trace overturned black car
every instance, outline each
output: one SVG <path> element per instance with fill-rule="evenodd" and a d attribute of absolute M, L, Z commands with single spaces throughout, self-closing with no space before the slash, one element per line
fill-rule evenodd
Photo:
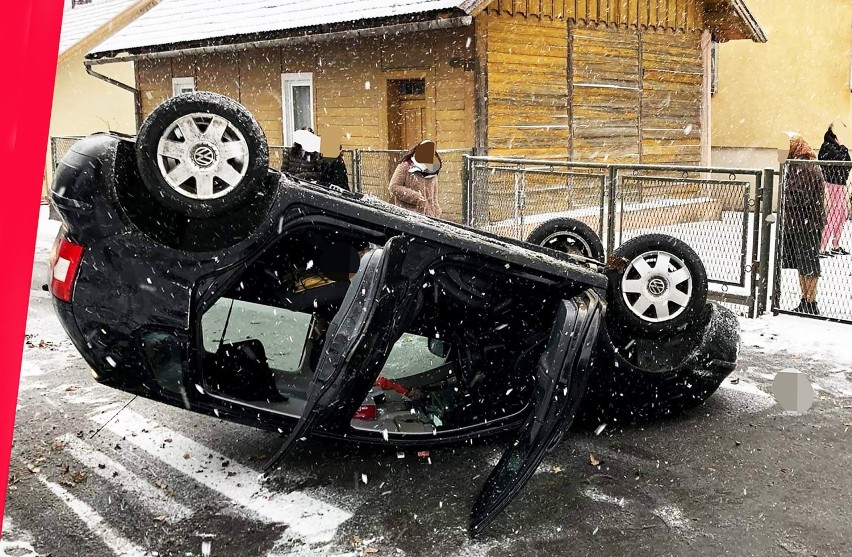
<path fill-rule="evenodd" d="M 403 210 L 380 201 L 331 186 L 304 182 L 269 168 L 268 146 L 258 124 L 239 103 L 212 93 L 191 93 L 168 100 L 150 115 L 136 138 L 101 133 L 78 142 L 59 164 L 51 199 L 64 221 L 51 258 L 50 285 L 59 319 L 100 383 L 170 404 L 282 433 L 287 439 L 267 468 L 271 469 L 307 434 L 399 446 L 446 444 L 513 430 L 517 436 L 485 484 L 474 508 L 470 531 L 477 533 L 508 504 L 575 419 L 611 423 L 664 415 L 702 404 L 734 368 L 739 342 L 736 318 L 724 308 L 707 302 L 707 279 L 698 256 L 681 241 L 662 235 L 641 236 L 621 245 L 604 265 L 600 240 L 580 224 L 564 220 L 547 223 L 530 237 L 539 245 L 505 239 Z"/>

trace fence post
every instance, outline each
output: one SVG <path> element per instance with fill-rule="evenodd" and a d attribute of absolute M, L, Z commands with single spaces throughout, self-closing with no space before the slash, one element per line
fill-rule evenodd
<path fill-rule="evenodd" d="M 522 165 L 518 163 L 514 176 L 514 215 L 515 226 L 517 230 L 517 239 L 521 239 L 522 233 L 521 201 L 521 181 Z"/>
<path fill-rule="evenodd" d="M 776 264 L 773 269 L 773 275 L 771 303 L 771 308 L 774 315 L 778 315 L 778 309 L 780 309 L 781 262 L 783 254 L 783 244 L 782 237 L 784 232 L 785 208 L 785 187 L 787 168 L 787 162 L 781 164 L 780 168 L 779 197 L 779 203 L 775 226 L 775 233 L 776 237 L 775 246 L 775 258 Z"/>
<path fill-rule="evenodd" d="M 608 205 L 607 226 L 607 241 L 606 246 L 607 256 L 611 258 L 615 248 L 616 208 L 616 204 L 618 173 L 618 168 L 611 165 L 608 169 L 607 201 Z"/>
<path fill-rule="evenodd" d="M 759 298 L 757 316 L 765 314 L 767 308 L 769 296 L 769 279 L 770 273 L 775 267 L 774 262 L 770 260 L 772 221 L 771 216 L 773 211 L 774 185 L 775 171 L 767 167 L 764 171 L 763 184 L 763 192 L 761 202 L 760 227 L 761 233 L 760 252 L 759 256 L 760 266 Z"/>
<path fill-rule="evenodd" d="M 760 233 L 762 229 L 761 225 L 757 222 L 762 214 L 763 174 L 755 174 L 754 206 L 752 210 L 747 212 L 746 219 L 751 218 L 752 222 L 752 244 L 750 270 L 751 268 L 750 293 L 751 302 L 748 308 L 748 317 L 753 318 L 757 317 L 759 313 L 759 302 L 761 294 L 759 287 L 759 280 L 758 276 L 763 274 L 763 262 L 760 258 Z M 751 197 L 750 193 L 746 193 L 745 206 L 747 211 L 749 201 Z M 743 249 L 747 251 L 747 233 L 743 243 Z"/>
<path fill-rule="evenodd" d="M 470 157 L 474 154 L 472 150 L 469 154 L 463 154 L 462 159 L 463 163 L 461 173 L 462 216 L 464 225 L 471 226 L 471 205 L 473 182 L 472 162 Z"/>
<path fill-rule="evenodd" d="M 355 190 L 359 193 L 363 193 L 363 188 L 361 170 L 361 149 L 355 149 L 353 153 L 354 178 L 354 182 L 353 186 Z"/>

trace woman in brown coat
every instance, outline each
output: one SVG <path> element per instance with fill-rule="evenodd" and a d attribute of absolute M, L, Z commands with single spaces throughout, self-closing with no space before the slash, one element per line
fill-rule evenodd
<path fill-rule="evenodd" d="M 800 304 L 793 311 L 815 315 L 819 314 L 816 301 L 818 280 L 821 274 L 819 251 L 822 233 L 826 220 L 824 194 L 825 190 L 823 174 L 818 166 L 805 162 L 817 159 L 816 153 L 801 136 L 793 136 L 791 140 L 788 160 L 802 161 L 788 165 L 785 178 L 784 194 L 783 250 L 782 267 L 797 269 L 802 293 Z"/>
<path fill-rule="evenodd" d="M 437 198 L 438 179 L 436 174 L 430 173 L 427 165 L 419 163 L 415 158 L 415 152 L 418 147 L 431 142 L 427 140 L 413 148 L 405 155 L 395 170 L 390 181 L 389 190 L 393 204 L 403 208 L 418 212 L 431 217 L 441 218 L 442 213 Z"/>

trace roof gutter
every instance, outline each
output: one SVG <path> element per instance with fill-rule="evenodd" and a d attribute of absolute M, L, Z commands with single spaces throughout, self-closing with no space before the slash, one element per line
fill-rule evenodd
<path fill-rule="evenodd" d="M 84 65 L 85 69 L 88 74 L 109 84 L 113 85 L 130 92 L 134 95 L 134 105 L 135 129 L 139 130 L 142 120 L 141 91 L 131 86 L 105 75 L 98 73 L 92 69 L 91 61 L 85 60 Z"/>
<path fill-rule="evenodd" d="M 85 62 L 88 72 L 90 66 L 101 64 L 191 56 L 256 49 L 281 47 L 297 44 L 368 38 L 398 33 L 407 33 L 445 29 L 469 26 L 473 24 L 473 17 L 469 16 L 459 17 L 366 28 L 326 33 L 310 34 L 258 41 L 180 49 L 138 54 L 129 54 L 107 58 L 90 58 Z M 88 57 L 94 56 L 91 52 Z"/>

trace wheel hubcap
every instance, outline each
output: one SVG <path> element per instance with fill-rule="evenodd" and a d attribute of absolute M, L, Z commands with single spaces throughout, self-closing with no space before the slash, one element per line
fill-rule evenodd
<path fill-rule="evenodd" d="M 657 323 L 673 320 L 684 312 L 692 299 L 693 287 L 693 278 L 688 268 L 682 260 L 669 252 L 661 251 L 650 251 L 640 255 L 628 264 L 621 281 L 623 299 L 631 312 L 646 322 Z"/>
<path fill-rule="evenodd" d="M 668 287 L 666 282 L 663 278 L 659 277 L 655 277 L 648 282 L 648 289 L 649 293 L 653 296 L 659 297 L 663 295 L 666 291 Z"/>
<path fill-rule="evenodd" d="M 193 148 L 192 159 L 199 168 L 205 169 L 211 167 L 217 162 L 218 156 L 215 148 L 211 145 L 204 143 L 202 143 Z"/>
<path fill-rule="evenodd" d="M 578 255 L 589 258 L 593 258 L 591 246 L 580 236 L 571 232 L 561 231 L 548 235 L 541 243 L 542 246 L 569 254 Z"/>
<path fill-rule="evenodd" d="M 157 155 L 159 169 L 165 181 L 174 191 L 187 198 L 195 200 L 207 200 L 223 197 L 239 186 L 248 171 L 249 161 L 248 144 L 241 132 L 226 119 L 220 116 L 206 113 L 193 113 L 177 119 L 165 130 L 158 143 Z"/>

